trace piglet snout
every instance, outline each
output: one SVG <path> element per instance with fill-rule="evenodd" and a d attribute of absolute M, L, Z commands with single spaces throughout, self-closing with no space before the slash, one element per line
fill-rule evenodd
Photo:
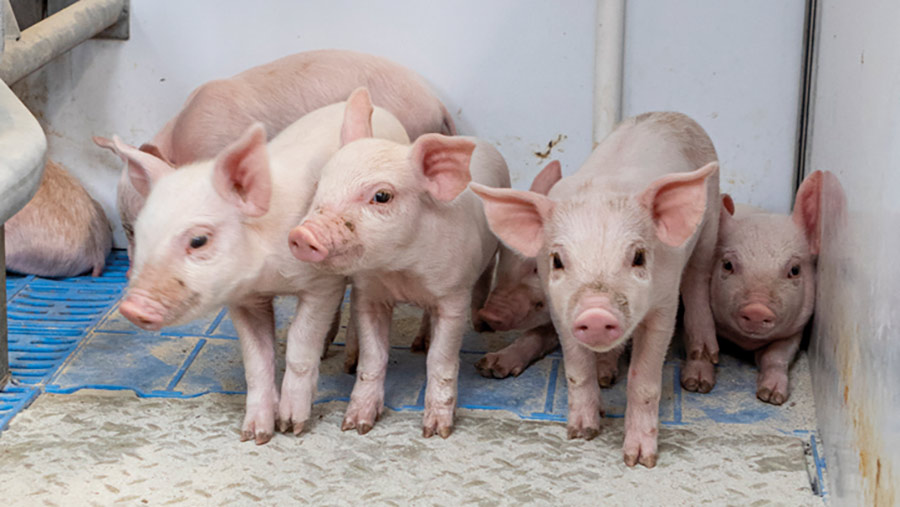
<path fill-rule="evenodd" d="M 576 339 L 591 348 L 599 348 L 606 349 L 615 343 L 622 335 L 622 329 L 619 321 L 614 314 L 607 310 L 600 308 L 588 308 L 580 313 L 576 319 L 573 328 L 573 333 Z"/>
<path fill-rule="evenodd" d="M 150 330 L 157 330 L 162 327 L 164 320 L 164 312 L 160 304 L 148 297 L 140 293 L 130 293 L 122 302 L 119 308 L 119 312 L 130 321 L 143 329 Z"/>
<path fill-rule="evenodd" d="M 742 307 L 739 311 L 739 325 L 744 332 L 753 333 L 765 331 L 774 326 L 775 316 L 774 312 L 764 304 L 758 303 L 751 303 Z"/>
<path fill-rule="evenodd" d="M 307 262 L 320 262 L 327 258 L 329 252 L 328 248 L 324 246 L 315 233 L 305 224 L 301 224 L 290 231 L 289 236 L 289 243 L 292 254 L 298 259 Z"/>

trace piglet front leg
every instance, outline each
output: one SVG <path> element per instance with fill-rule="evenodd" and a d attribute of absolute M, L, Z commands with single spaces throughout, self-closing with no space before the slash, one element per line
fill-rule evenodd
<path fill-rule="evenodd" d="M 758 376 L 757 389 L 757 397 L 762 401 L 776 405 L 782 405 L 789 397 L 789 368 L 795 357 L 802 338 L 802 331 L 788 338 L 775 341 L 756 353 L 756 361 L 760 371 Z"/>
<path fill-rule="evenodd" d="M 634 466 L 638 463 L 652 469 L 656 464 L 658 457 L 657 447 L 659 402 L 661 397 L 662 371 L 666 353 L 674 329 L 676 308 L 653 311 L 646 316 L 644 321 L 633 336 L 633 347 L 628 376 L 627 391 L 627 402 L 625 418 L 625 439 L 623 447 L 624 462 L 629 466 Z"/>
<path fill-rule="evenodd" d="M 342 425 L 342 431 L 356 429 L 360 435 L 369 432 L 383 411 L 384 399 L 384 384 L 387 368 L 389 348 L 389 337 L 393 306 L 380 302 L 368 300 L 354 286 L 352 293 L 354 302 L 351 306 L 351 319 L 357 324 L 356 335 L 359 341 L 359 360 L 356 370 L 357 377 Z"/>
<path fill-rule="evenodd" d="M 528 330 L 524 333 L 511 344 L 496 352 L 488 353 L 475 364 L 476 369 L 483 377 L 500 379 L 510 376 L 518 376 L 533 363 L 554 350 L 560 343 L 552 323 Z"/>
<path fill-rule="evenodd" d="M 462 336 L 466 323 L 466 313 L 472 296 L 467 294 L 460 296 L 452 296 L 444 297 L 432 314 L 432 323 L 433 339 L 427 354 L 427 380 L 423 429 L 423 437 L 428 438 L 436 433 L 445 439 L 451 434 L 457 400 L 459 361 Z"/>
<path fill-rule="evenodd" d="M 278 414 L 278 429 L 282 432 L 292 431 L 295 435 L 299 435 L 309 417 L 311 408 L 316 392 L 321 354 L 322 337 L 326 335 L 333 320 L 328 313 L 334 312 L 343 290 L 342 286 L 325 288 L 298 297 L 298 306 L 287 337 L 285 374 L 283 379 Z"/>
<path fill-rule="evenodd" d="M 246 412 L 242 426 L 241 441 L 254 440 L 258 445 L 268 442 L 273 434 L 276 409 L 279 399 L 275 383 L 274 338 L 274 311 L 271 297 L 230 306 L 229 312 L 240 341 L 247 385 Z"/>
<path fill-rule="evenodd" d="M 600 434 L 601 400 L 601 393 L 597 378 L 597 369 L 595 357 L 595 353 L 581 345 L 570 332 L 564 332 L 559 334 L 562 348 L 568 391 L 567 435 L 569 439 L 582 438 L 589 441 Z"/>

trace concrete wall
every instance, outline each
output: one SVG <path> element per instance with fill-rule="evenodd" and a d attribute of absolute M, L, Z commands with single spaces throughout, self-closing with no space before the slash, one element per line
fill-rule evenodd
<path fill-rule="evenodd" d="M 826 451 L 832 501 L 837 505 L 897 505 L 900 500 L 900 350 L 900 270 L 896 257 L 900 247 L 900 40 L 897 22 L 900 18 L 900 4 L 892 0 L 857 2 L 849 0 L 819 0 L 820 9 L 817 65 L 809 169 L 830 170 L 836 177 L 827 185 L 824 204 L 823 249 L 819 259 L 819 288 L 811 355 L 817 417 Z"/>
<path fill-rule="evenodd" d="M 577 169 L 591 151 L 596 0 L 496 0 L 356 2 L 347 0 L 325 2 L 209 0 L 131 0 L 131 41 L 89 41 L 14 87 L 47 128 L 51 155 L 78 175 L 114 218 L 115 180 L 121 165 L 115 157 L 95 147 L 89 137 L 116 133 L 135 145 L 147 140 L 177 111 L 190 91 L 197 85 L 294 52 L 325 47 L 353 49 L 383 55 L 417 70 L 433 85 L 454 116 L 461 132 L 490 139 L 508 160 L 516 187 L 523 188 L 548 160 L 559 157 L 566 174 Z M 652 0 L 631 0 L 627 4 L 624 113 L 630 115 L 654 109 L 677 109 L 691 114 L 710 132 L 723 161 L 723 187 L 739 200 L 783 211 L 790 208 L 804 4 L 802 0 L 656 2 Z M 535 155 L 557 138 L 562 139 L 546 160 Z"/>

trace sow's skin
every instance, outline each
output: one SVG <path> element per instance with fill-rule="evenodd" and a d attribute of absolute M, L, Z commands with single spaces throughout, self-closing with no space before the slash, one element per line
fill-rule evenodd
<path fill-rule="evenodd" d="M 308 210 L 323 165 L 338 149 L 347 134 L 341 128 L 345 116 L 373 116 L 373 134 L 399 142 L 409 142 L 403 126 L 387 111 L 372 108 L 367 92 L 361 88 L 346 101 L 313 111 L 283 131 L 267 145 L 263 125 L 256 123 L 214 159 L 160 175 L 142 151 L 132 150 L 131 183 L 148 199 L 136 222 L 133 274 L 119 312 L 138 326 L 151 330 L 186 322 L 226 304 L 241 343 L 248 391 L 241 439 L 265 443 L 272 437 L 277 418 L 279 430 L 300 434 L 314 400 L 323 341 L 345 288 L 345 277 L 321 272 L 295 260 L 288 246 L 287 233 Z M 275 382 L 273 298 L 277 295 L 295 295 L 299 299 L 296 314 L 287 334 L 286 367 L 280 397 Z"/>
<path fill-rule="evenodd" d="M 624 451 L 625 464 L 653 467 L 657 460 L 658 405 L 660 400 L 662 367 L 675 324 L 679 303 L 679 287 L 684 300 L 688 356 L 717 355 L 717 343 L 709 302 L 709 280 L 716 239 L 719 212 L 718 165 L 713 144 L 699 125 L 680 113 L 649 113 L 625 121 L 600 144 L 577 173 L 559 181 L 546 196 L 531 192 L 492 189 L 472 183 L 471 188 L 483 198 L 491 229 L 510 247 L 524 255 L 537 258 L 538 271 L 562 345 L 568 385 L 568 436 L 590 439 L 599 433 L 601 406 L 594 352 L 611 351 L 633 336 L 633 348 L 628 375 Z"/>
<path fill-rule="evenodd" d="M 816 261 L 820 245 L 820 206 L 824 176 L 822 172 L 816 171 L 808 176 L 799 189 L 792 215 L 773 214 L 753 207 L 734 204 L 729 196 L 723 195 L 716 263 L 713 269 L 711 285 L 711 305 L 718 335 L 749 351 L 754 351 L 759 371 L 756 394 L 760 400 L 777 405 L 784 403 L 789 397 L 789 368 L 797 352 L 805 326 L 812 315 L 815 303 L 816 275 Z M 703 380 L 714 385 L 715 377 L 711 376 Z M 715 373 L 710 363 L 708 372 Z"/>
<path fill-rule="evenodd" d="M 170 169 L 215 157 L 227 145 L 239 137 L 254 121 L 262 122 L 270 139 L 304 115 L 318 108 L 345 100 L 357 87 L 368 87 L 373 103 L 395 115 L 406 129 L 410 138 L 414 139 L 425 133 L 456 134 L 454 123 L 444 106 L 420 76 L 411 70 L 386 59 L 366 54 L 341 50 L 319 50 L 294 54 L 245 71 L 230 78 L 205 83 L 192 92 L 179 113 L 149 142 L 139 149 L 158 160 L 157 164 Z M 118 185 L 118 206 L 123 227 L 129 243 L 129 258 L 133 247 L 133 223 L 144 202 L 144 196 L 133 187 L 124 170 Z M 94 142 L 123 156 L 112 141 L 95 136 Z"/>
<path fill-rule="evenodd" d="M 538 273 L 536 259 L 524 257 L 512 250 L 500 245 L 494 285 L 483 308 L 478 311 L 478 316 L 496 331 L 525 330 L 513 343 L 498 351 L 488 353 L 475 364 L 476 368 L 482 376 L 490 378 L 505 378 L 510 375 L 518 376 L 533 363 L 559 347 L 559 339 L 551 321 L 550 313 Z M 614 384 L 618 373 L 618 360 L 624 346 L 597 355 L 598 382 L 601 387 L 608 387 Z M 560 162 L 552 160 L 533 180 L 530 191 L 544 195 L 562 178 Z"/>
<path fill-rule="evenodd" d="M 103 209 L 89 194 L 79 182 L 57 163 L 47 161 L 41 182 L 33 198 L 16 214 L 4 224 L 6 268 L 11 271 L 47 277 L 63 277 L 74 276 L 90 271 L 94 277 L 102 274 L 112 243 L 111 228 Z"/>
<path fill-rule="evenodd" d="M 481 306 L 489 288 L 498 241 L 489 230 L 479 199 L 465 187 L 471 180 L 493 187 L 509 187 L 509 171 L 500 153 L 487 143 L 473 139 L 429 134 L 419 138 L 411 145 L 370 138 L 369 122 L 346 122 L 343 129 L 354 133 L 325 167 L 310 211 L 289 237 L 295 257 L 325 272 L 351 276 L 353 284 L 351 318 L 356 322 L 360 348 L 357 376 L 342 426 L 344 430 L 356 429 L 362 435 L 370 430 L 383 410 L 392 308 L 396 302 L 410 302 L 430 313 L 431 341 L 428 351 L 423 435 L 447 437 L 451 434 L 457 397 L 457 381 L 461 343 L 468 312 L 475 313 Z"/>

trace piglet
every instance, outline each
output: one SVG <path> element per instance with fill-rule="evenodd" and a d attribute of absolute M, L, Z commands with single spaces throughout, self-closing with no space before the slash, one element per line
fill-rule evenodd
<path fill-rule="evenodd" d="M 508 346 L 498 351 L 488 353 L 474 365 L 482 376 L 490 378 L 505 378 L 510 375 L 518 376 L 533 363 L 559 347 L 559 340 L 555 329 L 552 324 L 549 310 L 538 273 L 536 259 L 522 256 L 501 244 L 499 250 L 494 285 L 483 308 L 478 311 L 478 316 L 494 330 L 505 331 L 517 329 L 526 331 Z M 601 387 L 609 387 L 614 383 L 618 372 L 618 359 L 624 346 L 598 355 L 598 381 Z M 552 161 L 536 175 L 529 190 L 544 195 L 562 178 L 560 162 Z"/>
<path fill-rule="evenodd" d="M 404 128 L 389 112 L 373 107 L 365 88 L 355 91 L 347 101 L 315 110 L 288 127 L 267 145 L 263 125 L 256 122 L 212 160 L 192 164 L 173 172 L 159 168 L 160 160 L 123 145 L 118 147 L 128 158 L 132 183 L 147 199 L 135 225 L 135 246 L 132 278 L 119 309 L 124 316 L 144 329 L 152 330 L 189 321 L 226 304 L 241 342 L 248 391 L 241 439 L 265 443 L 272 437 L 277 417 L 279 430 L 300 434 L 308 417 L 315 394 L 322 343 L 345 289 L 345 277 L 316 270 L 294 259 L 285 238 L 297 219 L 307 213 L 323 165 L 352 133 L 342 128 L 346 118 L 371 118 L 372 134 L 399 142 L 409 142 Z M 295 295 L 299 303 L 287 337 L 286 366 L 280 396 L 275 383 L 273 298 L 278 295 Z"/>
<path fill-rule="evenodd" d="M 820 243 L 820 204 L 824 177 L 822 172 L 816 171 L 808 176 L 799 188 L 791 216 L 766 212 L 749 206 L 735 206 L 729 195 L 723 195 L 717 250 L 718 263 L 714 266 L 711 284 L 711 305 L 718 335 L 755 354 L 759 371 L 756 395 L 760 400 L 777 405 L 784 403 L 789 395 L 788 370 L 797 352 L 805 326 L 813 313 L 816 287 L 816 261 Z"/>
<path fill-rule="evenodd" d="M 100 276 L 105 266 L 105 260 L 111 249 L 111 228 L 103 209 L 89 194 L 79 182 L 57 163 L 48 160 L 40 184 L 33 198 L 15 215 L 5 223 L 5 256 L 7 269 L 19 273 L 50 277 L 61 277 L 74 276 L 89 271 L 95 276 Z"/>
<path fill-rule="evenodd" d="M 474 314 L 483 303 L 489 287 L 498 242 L 489 229 L 477 197 L 465 188 L 470 179 L 492 187 L 509 187 L 509 173 L 501 154 L 489 144 L 475 139 L 428 134 L 409 145 L 371 138 L 371 126 L 366 122 L 345 122 L 344 129 L 353 133 L 325 167 L 310 212 L 288 236 L 294 256 L 324 272 L 351 276 L 353 285 L 351 313 L 358 327 L 360 349 L 356 381 L 341 429 L 355 429 L 362 435 L 370 430 L 383 410 L 392 308 L 398 302 L 414 303 L 430 313 L 431 341 L 428 351 L 423 437 L 451 435 L 456 402 L 459 355 L 467 310 Z"/>
<path fill-rule="evenodd" d="M 718 168 L 714 147 L 700 125 L 680 113 L 649 113 L 623 121 L 597 148 L 578 172 L 559 181 L 546 196 L 532 192 L 492 189 L 474 183 L 470 185 L 483 200 L 491 229 L 511 248 L 528 257 L 536 257 L 539 275 L 562 346 L 568 389 L 568 436 L 590 439 L 599 434 L 600 400 L 595 353 L 614 349 L 633 336 L 633 348 L 628 376 L 623 454 L 626 465 L 656 466 L 657 456 L 658 408 L 661 393 L 662 367 L 675 324 L 680 292 L 684 299 L 689 351 L 718 350 L 709 303 L 709 280 L 718 223 Z"/>
<path fill-rule="evenodd" d="M 358 87 L 367 87 L 374 104 L 394 114 L 406 129 L 410 138 L 414 139 L 425 133 L 456 134 L 453 118 L 418 73 L 389 60 L 368 54 L 342 50 L 318 50 L 298 53 L 247 70 L 230 78 L 211 81 L 200 86 L 192 92 L 178 114 L 166 124 L 150 143 L 142 144 L 139 150 L 157 159 L 161 168 L 172 168 L 215 157 L 227 145 L 239 137 L 254 121 L 262 122 L 270 139 L 308 112 L 345 99 Z M 124 171 L 118 186 L 118 209 L 131 254 L 134 220 L 144 203 L 144 195 L 135 189 Z M 94 141 L 100 146 L 117 152 L 116 145 L 107 139 L 95 136 Z"/>

